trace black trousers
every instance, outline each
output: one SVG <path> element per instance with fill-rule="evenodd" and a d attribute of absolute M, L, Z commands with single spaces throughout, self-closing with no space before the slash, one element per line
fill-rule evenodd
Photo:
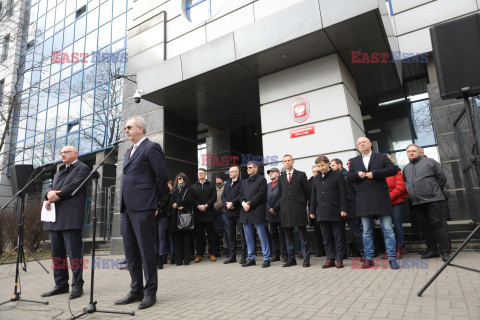
<path fill-rule="evenodd" d="M 128 261 L 127 265 L 131 276 L 131 289 L 130 293 L 135 294 L 141 294 L 143 290 L 143 295 L 156 295 L 158 284 L 156 254 L 154 248 L 155 229 L 156 225 L 153 210 L 149 211 L 131 211 L 127 209 L 126 212 L 121 214 L 121 223 L 125 255 Z M 145 274 L 145 288 L 143 285 L 143 274 Z"/>
<path fill-rule="evenodd" d="M 352 232 L 352 237 L 359 252 L 362 256 L 364 255 L 363 248 L 363 233 L 361 227 L 361 223 L 359 219 L 360 218 L 350 218 L 352 219 L 347 219 L 343 220 L 344 222 L 344 231 L 345 229 L 345 223 L 348 224 L 351 234 Z"/>
<path fill-rule="evenodd" d="M 285 227 L 284 230 L 286 237 L 286 241 L 288 260 L 295 260 L 295 244 L 294 227 Z M 305 226 L 298 226 L 297 228 L 299 233 L 302 251 L 304 261 L 305 260 L 310 260 L 310 248 L 307 231 Z"/>
<path fill-rule="evenodd" d="M 417 219 L 421 226 L 423 235 L 426 241 L 429 250 L 436 250 L 436 245 L 442 251 L 449 251 L 449 240 L 447 231 L 444 226 L 445 220 L 443 214 L 443 209 L 441 201 L 434 201 L 436 202 L 431 202 L 413 206 Z"/>
<path fill-rule="evenodd" d="M 206 243 L 205 233 L 207 233 L 209 254 L 214 256 L 215 240 L 215 235 L 213 227 L 213 222 L 195 222 L 194 231 L 195 240 L 196 254 L 198 256 L 203 256 L 205 252 L 205 241 Z"/>
<path fill-rule="evenodd" d="M 271 249 L 272 257 L 288 256 L 287 255 L 287 251 L 285 235 L 280 223 L 269 223 L 269 230 L 271 245 Z"/>
<path fill-rule="evenodd" d="M 68 287 L 69 275 L 68 269 L 72 268 L 72 287 L 77 287 L 82 288 L 84 283 L 82 275 L 83 271 L 82 240 L 82 229 L 77 229 L 73 230 L 51 231 L 51 250 L 54 273 L 55 286 L 60 287 Z M 70 266 L 68 265 L 66 255 L 68 251 L 69 261 L 70 259 Z"/>
<path fill-rule="evenodd" d="M 192 261 L 190 256 L 191 252 L 191 247 L 192 231 L 177 231 L 173 232 L 174 240 L 175 264 L 181 264 L 183 259 L 183 262 L 188 264 Z"/>
<path fill-rule="evenodd" d="M 241 223 L 239 223 L 239 217 L 228 217 L 228 225 L 230 238 L 229 241 L 230 241 L 229 248 L 229 253 L 230 257 L 234 257 L 236 256 L 237 244 L 237 230 L 240 235 L 241 241 L 241 252 L 240 252 L 242 257 L 246 258 L 247 254 L 247 246 L 244 232 L 243 227 Z"/>
<path fill-rule="evenodd" d="M 314 226 L 315 236 L 319 250 L 318 254 L 323 255 L 325 254 L 325 250 L 323 242 L 323 239 L 321 231 L 320 226 L 317 222 L 312 220 L 313 226 Z"/>
<path fill-rule="evenodd" d="M 333 260 L 342 261 L 345 254 L 345 237 L 344 239 L 345 232 L 344 227 L 345 225 L 343 221 L 320 221 L 319 223 L 322 233 L 325 248 L 326 252 L 326 256 L 328 260 Z"/>

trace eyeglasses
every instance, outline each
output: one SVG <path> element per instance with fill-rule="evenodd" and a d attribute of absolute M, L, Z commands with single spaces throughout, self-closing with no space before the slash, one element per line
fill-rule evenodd
<path fill-rule="evenodd" d="M 137 126 L 125 126 L 125 130 L 130 130 L 136 127 Z"/>
<path fill-rule="evenodd" d="M 60 152 L 60 155 L 68 154 L 69 153 L 74 152 L 70 150 L 71 151 L 64 151 Z"/>
<path fill-rule="evenodd" d="M 247 167 L 247 169 L 251 169 L 255 167 Z"/>

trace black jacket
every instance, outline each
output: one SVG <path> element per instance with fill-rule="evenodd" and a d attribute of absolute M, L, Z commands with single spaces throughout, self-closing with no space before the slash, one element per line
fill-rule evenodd
<path fill-rule="evenodd" d="M 398 168 L 389 160 L 385 154 L 376 153 L 372 153 L 369 163 L 368 170 L 366 169 L 361 155 L 354 158 L 350 159 L 350 169 L 348 179 L 349 183 L 355 183 L 356 215 L 360 217 L 365 216 L 372 216 L 393 215 L 393 209 L 386 180 L 386 177 L 396 175 Z M 358 176 L 358 171 L 368 172 L 372 172 L 373 179 L 366 178 L 362 179 Z"/>
<path fill-rule="evenodd" d="M 318 222 L 323 221 L 341 221 L 341 211 L 347 211 L 347 202 L 346 183 L 344 178 L 341 173 L 330 170 L 326 173 L 323 179 L 321 172 L 313 179 L 312 190 L 310 205 L 310 213 L 315 215 L 315 217 Z"/>
<path fill-rule="evenodd" d="M 172 232 L 178 231 L 177 225 L 178 221 L 178 216 L 179 212 L 178 207 L 185 207 L 182 211 L 186 211 L 190 212 L 193 211 L 192 194 L 191 186 L 190 188 L 185 186 L 179 190 L 174 191 L 171 197 L 169 206 L 171 209 L 171 223 L 170 227 Z M 173 210 L 172 205 L 177 202 L 177 208 Z"/>
<path fill-rule="evenodd" d="M 216 201 L 217 197 L 216 189 L 215 184 L 207 180 L 202 184 L 198 182 L 191 186 L 192 192 L 192 200 L 194 207 L 194 222 L 213 222 L 215 216 L 214 209 L 214 205 Z M 208 205 L 207 210 L 203 212 L 199 210 L 196 206 L 206 204 Z"/>
<path fill-rule="evenodd" d="M 232 186 L 232 181 L 230 178 L 224 186 L 224 190 L 221 198 L 223 203 L 226 205 L 226 202 L 232 202 L 234 206 L 233 210 L 225 208 L 226 210 L 226 214 L 227 218 L 231 218 L 238 217 L 242 208 L 241 201 L 241 188 L 243 181 L 239 177 Z"/>
<path fill-rule="evenodd" d="M 357 218 L 356 214 L 355 213 L 355 184 L 350 182 L 348 182 L 348 175 L 349 171 L 344 168 L 339 173 L 343 176 L 346 183 L 347 201 L 347 211 L 348 215 L 344 218 L 346 219 Z"/>
<path fill-rule="evenodd" d="M 71 195 L 89 174 L 89 167 L 80 160 L 69 166 L 68 170 L 65 170 L 65 165 L 60 166 L 59 170 L 54 176 L 52 183 L 45 193 L 45 199 L 47 199 L 47 193 L 52 190 L 60 190 L 61 192 L 56 195 L 61 199 L 55 203 L 56 218 L 56 222 L 44 222 L 44 230 L 52 231 L 76 229 L 80 229 L 84 226 L 87 193 L 86 183 L 82 188 L 75 196 L 71 196 Z"/>
<path fill-rule="evenodd" d="M 308 199 L 310 199 L 310 189 L 306 175 L 303 171 L 294 170 L 289 184 L 288 179 L 288 173 L 284 174 L 279 177 L 279 192 L 281 200 L 280 204 L 281 220 L 281 226 L 286 227 L 305 226 L 308 224 L 307 203 Z"/>
<path fill-rule="evenodd" d="M 239 222 L 246 224 L 257 223 L 261 223 L 266 222 L 267 193 L 267 183 L 265 178 L 257 173 L 247 179 L 243 180 L 242 184 L 241 193 L 241 202 L 249 202 L 250 208 L 249 212 L 245 212 L 242 205 L 240 215 Z"/>
<path fill-rule="evenodd" d="M 280 198 L 279 189 L 278 184 L 279 186 L 278 179 L 277 182 L 274 188 L 272 188 L 272 182 L 268 183 L 267 188 L 267 210 L 268 222 L 271 223 L 279 223 L 281 222 L 280 213 Z M 271 209 L 273 209 L 275 213 L 278 213 L 275 215 L 269 213 L 269 209 L 273 208 Z"/>

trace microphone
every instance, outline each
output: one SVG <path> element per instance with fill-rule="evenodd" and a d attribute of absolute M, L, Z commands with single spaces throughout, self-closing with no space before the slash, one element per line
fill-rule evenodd
<path fill-rule="evenodd" d="M 124 142 L 129 141 L 129 139 L 125 138 L 121 138 L 123 139 L 120 139 L 114 142 L 109 144 L 108 146 L 116 146 Z"/>

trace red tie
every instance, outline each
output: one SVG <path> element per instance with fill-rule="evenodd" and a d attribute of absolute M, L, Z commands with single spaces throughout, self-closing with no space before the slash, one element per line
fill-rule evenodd
<path fill-rule="evenodd" d="M 291 173 L 288 173 L 288 181 L 290 184 L 291 180 Z"/>

